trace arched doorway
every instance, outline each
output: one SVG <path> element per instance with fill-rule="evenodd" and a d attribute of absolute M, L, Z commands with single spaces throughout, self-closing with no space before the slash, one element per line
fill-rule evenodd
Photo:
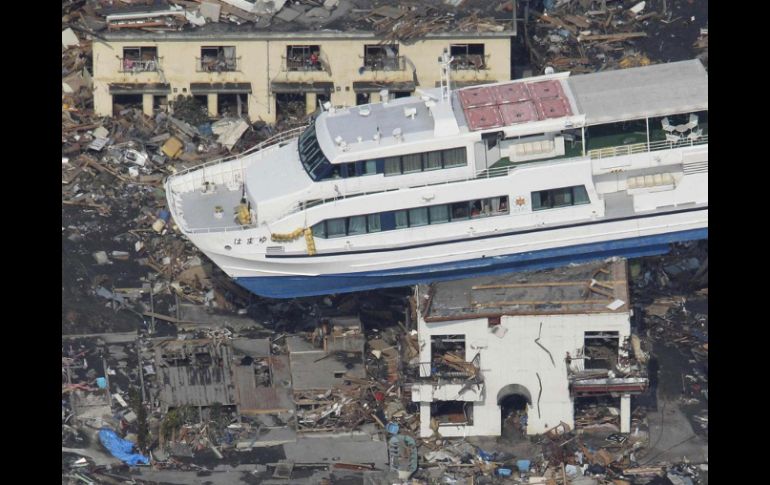
<path fill-rule="evenodd" d="M 528 406 L 532 404 L 531 394 L 527 388 L 518 384 L 509 384 L 501 389 L 498 393 L 497 398 L 497 402 L 501 409 L 502 431 L 502 436 L 508 439 L 517 439 L 525 436 L 525 432 Z"/>

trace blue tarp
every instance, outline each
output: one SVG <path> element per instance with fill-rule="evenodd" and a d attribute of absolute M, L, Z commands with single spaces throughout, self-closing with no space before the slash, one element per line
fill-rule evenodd
<path fill-rule="evenodd" d="M 134 443 L 121 438 L 113 431 L 107 428 L 104 428 L 99 431 L 99 440 L 110 452 L 113 456 L 130 465 L 136 465 L 140 464 L 149 465 L 149 459 L 141 454 L 133 453 Z"/>

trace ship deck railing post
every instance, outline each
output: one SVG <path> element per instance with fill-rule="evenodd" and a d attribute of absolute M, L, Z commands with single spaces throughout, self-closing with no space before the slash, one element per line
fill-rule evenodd
<path fill-rule="evenodd" d="M 651 149 L 650 148 L 650 136 L 649 121 L 649 117 L 645 117 L 646 127 L 647 152 L 648 150 L 648 153 Z"/>

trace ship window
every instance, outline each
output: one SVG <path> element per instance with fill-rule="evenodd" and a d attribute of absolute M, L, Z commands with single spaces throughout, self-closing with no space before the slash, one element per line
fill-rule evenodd
<path fill-rule="evenodd" d="M 385 158 L 384 169 L 384 173 L 387 177 L 387 175 L 396 175 L 401 173 L 400 157 L 389 157 Z"/>
<path fill-rule="evenodd" d="M 408 220 L 407 211 L 395 211 L 395 228 L 400 229 L 408 227 Z"/>
<path fill-rule="evenodd" d="M 533 210 L 539 210 L 585 204 L 590 203 L 586 190 L 584 186 L 569 187 L 532 192 L 532 204 Z"/>
<path fill-rule="evenodd" d="M 439 205 L 430 207 L 430 223 L 433 224 L 443 223 L 449 221 L 449 209 L 447 205 Z"/>
<path fill-rule="evenodd" d="M 362 175 L 366 175 L 375 174 L 377 173 L 377 167 L 376 160 L 369 160 L 364 162 L 363 163 L 363 171 Z"/>
<path fill-rule="evenodd" d="M 323 221 L 318 223 L 313 226 L 312 227 L 313 236 L 316 237 L 322 238 L 326 238 L 326 234 L 325 221 Z"/>
<path fill-rule="evenodd" d="M 461 202 L 459 203 L 455 203 L 451 205 L 452 209 L 452 221 L 459 220 L 469 219 L 469 206 L 468 202 Z"/>
<path fill-rule="evenodd" d="M 585 186 L 579 186 L 573 187 L 573 194 L 574 204 L 577 205 L 582 204 L 586 204 L 590 202 Z"/>
<path fill-rule="evenodd" d="M 346 229 L 345 225 L 346 219 L 344 218 L 340 218 L 336 219 L 326 220 L 326 225 L 327 235 L 329 238 L 345 236 L 346 234 Z"/>
<path fill-rule="evenodd" d="M 410 154 L 402 156 L 403 166 L 403 173 L 413 173 L 422 171 L 421 160 L 421 154 L 417 153 L 418 154 Z"/>
<path fill-rule="evenodd" d="M 367 215 L 368 219 L 368 232 L 372 233 L 375 232 L 379 232 L 382 230 L 381 225 L 381 219 L 380 214 Z"/>
<path fill-rule="evenodd" d="M 423 226 L 428 224 L 428 207 L 420 207 L 422 208 L 409 209 L 409 219 L 410 227 L 416 227 Z"/>
<path fill-rule="evenodd" d="M 317 181 L 330 172 L 331 164 L 322 152 L 316 136 L 315 125 L 313 124 L 304 131 L 299 137 L 298 148 L 301 163 L 313 181 Z"/>
<path fill-rule="evenodd" d="M 366 216 L 354 216 L 349 218 L 348 229 L 348 235 L 366 234 Z"/>
<path fill-rule="evenodd" d="M 467 162 L 466 157 L 466 152 L 465 148 L 461 147 L 452 149 L 444 150 L 443 151 L 444 168 L 448 168 L 466 165 Z"/>
<path fill-rule="evenodd" d="M 476 218 L 484 216 L 482 212 L 482 200 L 475 200 L 471 202 L 471 216 L 472 218 Z"/>
<path fill-rule="evenodd" d="M 426 171 L 438 169 L 442 168 L 441 157 L 441 151 L 434 151 L 432 152 L 425 153 L 425 159 L 424 170 Z"/>

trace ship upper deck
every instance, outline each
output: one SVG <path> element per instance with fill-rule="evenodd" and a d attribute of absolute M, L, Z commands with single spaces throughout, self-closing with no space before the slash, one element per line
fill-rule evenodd
<path fill-rule="evenodd" d="M 450 140 L 469 133 L 481 133 L 505 130 L 520 136 L 564 129 L 708 110 L 708 78 L 706 70 L 698 60 L 678 62 L 572 76 L 567 73 L 558 73 L 530 78 L 458 89 L 451 92 L 451 103 L 441 102 L 440 89 L 423 90 L 420 97 L 395 99 L 388 102 L 345 108 L 324 113 L 317 122 L 321 147 L 329 160 L 335 163 L 357 160 L 365 152 L 367 157 L 389 156 L 395 146 L 403 146 L 403 153 L 421 151 L 414 147 L 433 140 L 446 144 Z"/>

